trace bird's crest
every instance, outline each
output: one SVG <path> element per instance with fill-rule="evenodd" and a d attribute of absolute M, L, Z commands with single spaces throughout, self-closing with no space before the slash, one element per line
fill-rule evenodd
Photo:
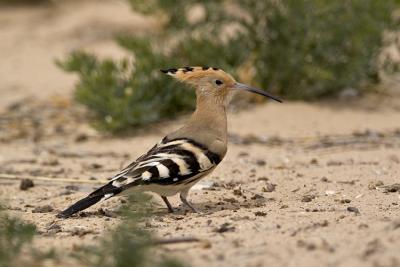
<path fill-rule="evenodd" d="M 161 72 L 165 73 L 178 79 L 178 80 L 185 81 L 198 78 L 197 79 L 213 75 L 224 76 L 228 76 L 225 78 L 231 78 L 231 76 L 220 69 L 219 68 L 203 66 L 204 67 L 197 66 L 195 67 L 188 67 L 176 68 L 162 69 Z"/>

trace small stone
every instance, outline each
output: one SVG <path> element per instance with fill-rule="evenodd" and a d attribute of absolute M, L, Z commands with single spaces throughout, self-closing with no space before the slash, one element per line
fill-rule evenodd
<path fill-rule="evenodd" d="M 91 166 L 90 167 L 93 169 L 99 169 L 103 167 L 104 166 L 98 163 L 93 163 L 89 165 Z"/>
<path fill-rule="evenodd" d="M 349 199 L 342 199 L 341 198 L 340 203 L 344 204 L 349 203 L 351 203 L 351 200 Z"/>
<path fill-rule="evenodd" d="M 266 183 L 266 186 L 262 188 L 262 191 L 265 192 L 271 192 L 275 191 L 276 187 L 276 184 L 268 183 Z"/>
<path fill-rule="evenodd" d="M 321 178 L 321 181 L 324 182 L 330 182 L 328 178 L 324 176 L 324 177 Z"/>
<path fill-rule="evenodd" d="M 257 211 L 253 214 L 255 214 L 255 216 L 260 216 L 264 217 L 268 214 L 266 213 L 261 211 Z"/>
<path fill-rule="evenodd" d="M 233 190 L 233 194 L 237 196 L 242 196 L 243 194 L 241 189 L 239 188 L 240 189 L 235 189 Z"/>
<path fill-rule="evenodd" d="M 385 193 L 391 193 L 400 192 L 400 183 L 396 183 L 394 184 L 380 187 L 383 188 Z"/>
<path fill-rule="evenodd" d="M 265 197 L 259 194 L 254 194 L 251 198 L 252 200 L 256 200 L 265 199 Z"/>
<path fill-rule="evenodd" d="M 360 213 L 359 209 L 355 207 L 354 207 L 351 206 L 347 208 L 347 211 L 355 213 L 357 215 L 361 214 Z"/>
<path fill-rule="evenodd" d="M 266 165 L 266 161 L 261 159 L 257 160 L 256 161 L 256 165 L 261 166 L 265 166 Z"/>
<path fill-rule="evenodd" d="M 315 200 L 315 195 L 304 195 L 301 200 L 303 202 L 311 202 L 314 198 Z"/>
<path fill-rule="evenodd" d="M 20 183 L 20 190 L 24 191 L 29 189 L 30 188 L 34 187 L 34 182 L 30 179 L 22 179 Z"/>
<path fill-rule="evenodd" d="M 87 141 L 89 137 L 88 135 L 84 133 L 82 133 L 78 134 L 75 138 L 75 142 L 82 142 Z"/>
<path fill-rule="evenodd" d="M 311 159 L 310 164 L 317 165 L 318 165 L 318 160 L 316 158 L 312 158 L 314 159 Z"/>
<path fill-rule="evenodd" d="M 35 207 L 32 211 L 32 213 L 46 213 L 51 212 L 55 209 L 52 206 L 48 205 L 43 205 L 45 206 L 41 206 Z"/>
<path fill-rule="evenodd" d="M 231 232 L 235 231 L 235 227 L 230 225 L 230 223 L 224 223 L 219 227 L 214 229 L 213 231 L 218 233 Z"/>

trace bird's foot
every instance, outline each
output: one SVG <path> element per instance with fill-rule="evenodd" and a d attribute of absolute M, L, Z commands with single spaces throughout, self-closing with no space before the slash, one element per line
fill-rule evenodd
<path fill-rule="evenodd" d="M 180 194 L 180 198 L 183 204 L 187 206 L 193 213 L 201 213 L 189 202 L 188 202 L 186 198 L 181 195 Z"/>
<path fill-rule="evenodd" d="M 162 196 L 161 197 L 162 199 L 166 205 L 169 213 L 173 213 L 174 211 L 171 204 L 170 203 L 167 198 L 168 197 Z"/>

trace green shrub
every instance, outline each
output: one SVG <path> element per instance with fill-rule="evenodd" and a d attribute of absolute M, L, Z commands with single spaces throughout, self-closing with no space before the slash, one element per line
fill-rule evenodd
<path fill-rule="evenodd" d="M 391 13 L 398 4 L 395 0 L 345 0 L 341 1 L 321 0 L 290 0 L 280 1 L 272 0 L 260 1 L 256 0 L 208 1 L 192 0 L 183 1 L 167 0 L 130 0 L 134 9 L 145 14 L 157 16 L 161 22 L 162 29 L 140 37 L 123 36 L 118 39 L 119 44 L 133 52 L 135 58 L 134 62 L 126 60 L 119 62 L 109 60 L 99 61 L 95 56 L 80 52 L 73 53 L 67 60 L 58 63 L 66 70 L 79 73 L 80 77 L 76 92 L 76 99 L 93 111 L 96 126 L 114 132 L 126 131 L 135 127 L 175 116 L 180 113 L 193 109 L 194 101 L 193 90 L 186 90 L 182 85 L 172 81 L 158 72 L 159 68 L 201 65 L 221 67 L 241 80 L 264 88 L 286 99 L 312 99 L 323 97 L 334 96 L 343 89 L 350 87 L 363 91 L 379 80 L 377 58 L 382 42 L 382 36 L 385 29 L 391 29 L 393 25 Z"/>
<path fill-rule="evenodd" d="M 157 68 L 168 66 L 166 58 L 147 54 L 146 47 L 136 57 L 134 66 L 127 60 L 116 62 L 109 60 L 100 61 L 94 56 L 80 52 L 74 52 L 66 61 L 58 63 L 66 70 L 78 72 L 81 80 L 77 86 L 75 96 L 77 100 L 87 106 L 93 112 L 95 120 L 95 126 L 113 132 L 129 131 L 129 127 L 134 127 L 158 121 L 164 118 L 169 118 L 194 107 L 194 92 L 185 88 L 180 84 L 171 82 Z"/>
<path fill-rule="evenodd" d="M 143 220 L 147 218 L 151 208 L 151 198 L 145 195 L 138 194 L 134 197 L 130 197 L 129 204 L 121 209 L 120 213 L 124 218 L 117 228 L 110 233 L 106 233 L 104 238 L 101 239 L 99 243 L 93 246 L 82 247 L 79 253 L 74 256 L 85 266 L 92 267 L 140 267 L 144 266 L 153 267 L 182 267 L 183 265 L 179 262 L 170 258 L 157 260 L 155 256 L 151 257 L 148 252 L 150 246 L 151 237 L 149 233 L 143 229 Z"/>
<path fill-rule="evenodd" d="M 144 266 L 151 267 L 183 267 L 182 263 L 172 258 L 161 258 L 153 257 L 148 253 L 151 246 L 152 235 L 147 231 L 143 229 L 144 222 L 150 213 L 151 198 L 144 195 L 137 194 L 135 198 L 131 197 L 129 204 L 120 209 L 120 213 L 123 219 L 117 228 L 104 234 L 104 237 L 99 240 L 97 244 L 89 246 L 83 246 L 73 256 L 82 266 L 93 267 L 140 267 Z M 31 245 L 36 232 L 36 227 L 31 224 L 22 222 L 21 220 L 11 217 L 0 207 L 0 267 L 17 267 L 21 266 L 30 267 L 39 267 L 46 266 L 45 259 L 51 259 L 57 264 L 63 258 L 57 257 L 55 252 L 57 248 L 53 248 L 46 252 L 40 252 Z"/>
<path fill-rule="evenodd" d="M 24 223 L 19 220 L 15 218 L 10 217 L 1 211 L 1 206 L 0 209 L 0 266 L 5 267 L 10 267 L 15 266 L 15 263 L 21 255 L 22 250 L 25 246 L 30 244 L 34 236 L 36 227 L 32 225 Z"/>
<path fill-rule="evenodd" d="M 391 16 L 399 2 L 394 0 L 383 1 L 377 0 L 346 0 L 342 1 L 320 0 L 287 0 L 281 1 L 269 0 L 263 1 L 253 0 L 209 1 L 192 0 L 188 1 L 158 0 L 148 1 L 130 0 L 134 9 L 149 14 L 167 13 L 168 17 L 165 29 L 172 34 L 184 33 L 185 37 L 180 42 L 187 46 L 191 45 L 194 40 L 200 38 L 208 59 L 212 62 L 217 58 L 228 64 L 232 69 L 251 68 L 252 82 L 286 98 L 309 99 L 335 95 L 347 86 L 363 90 L 367 89 L 366 85 L 377 82 L 378 72 L 376 58 L 382 43 L 384 30 L 392 28 L 394 23 Z M 209 43 L 214 42 L 222 36 L 226 28 L 235 26 L 239 29 L 236 34 L 225 42 L 222 50 L 208 51 Z M 196 4 L 203 7 L 204 18 L 190 23 L 190 15 L 186 16 Z M 179 54 L 183 59 L 196 61 L 198 57 L 194 48 L 189 54 Z M 236 62 L 229 59 L 235 57 L 240 58 Z"/>

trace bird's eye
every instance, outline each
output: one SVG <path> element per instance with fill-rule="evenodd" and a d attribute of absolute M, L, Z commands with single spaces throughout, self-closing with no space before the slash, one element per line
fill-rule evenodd
<path fill-rule="evenodd" d="M 216 80 L 215 82 L 216 86 L 217 84 L 218 86 L 223 84 L 224 83 L 220 80 Z"/>

